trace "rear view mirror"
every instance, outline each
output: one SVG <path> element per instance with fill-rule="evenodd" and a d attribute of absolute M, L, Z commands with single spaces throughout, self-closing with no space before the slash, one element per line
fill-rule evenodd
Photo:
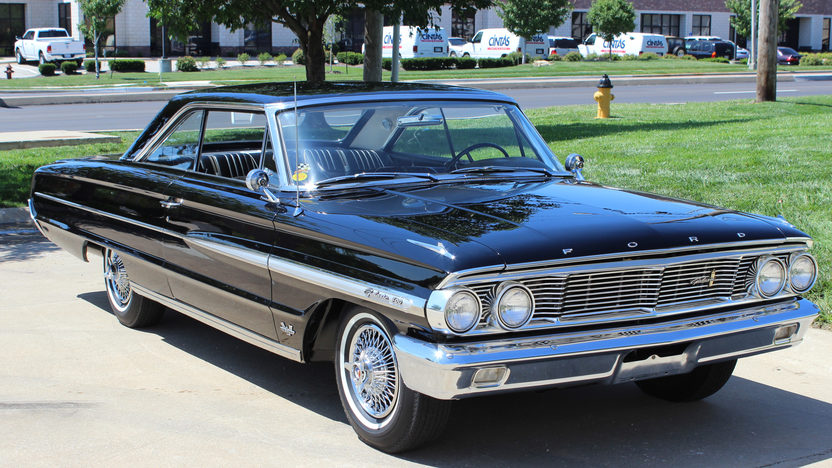
<path fill-rule="evenodd" d="M 434 115 L 418 114 L 420 115 L 398 117 L 396 126 L 400 128 L 406 127 L 427 126 L 441 125 L 444 121 L 442 115 Z"/>

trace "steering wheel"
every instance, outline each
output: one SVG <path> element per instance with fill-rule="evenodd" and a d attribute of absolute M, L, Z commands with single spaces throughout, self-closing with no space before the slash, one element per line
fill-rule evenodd
<path fill-rule="evenodd" d="M 502 147 L 496 144 L 488 142 L 479 142 L 471 145 L 458 152 L 451 160 L 446 166 L 451 167 L 457 166 L 456 165 L 463 155 L 467 154 L 470 162 L 473 162 L 473 158 L 470 153 L 473 150 L 486 147 L 490 147 L 499 150 L 503 154 L 505 158 L 510 158 L 508 152 Z"/>

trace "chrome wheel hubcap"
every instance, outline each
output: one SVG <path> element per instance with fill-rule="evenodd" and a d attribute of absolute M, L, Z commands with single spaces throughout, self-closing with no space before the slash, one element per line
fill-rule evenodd
<path fill-rule="evenodd" d="M 132 291 L 127 273 L 126 268 L 121 258 L 114 252 L 108 250 L 104 263 L 104 275 L 108 293 L 114 303 L 119 310 L 124 310 L 128 305 L 132 296 Z"/>
<path fill-rule="evenodd" d="M 348 357 L 349 361 L 344 362 L 344 369 L 348 374 L 351 387 L 351 396 L 365 412 L 373 418 L 380 419 L 389 415 L 394 408 L 398 394 L 398 377 L 395 359 L 391 343 L 384 332 L 376 324 L 364 324 L 355 333 L 350 344 Z"/>

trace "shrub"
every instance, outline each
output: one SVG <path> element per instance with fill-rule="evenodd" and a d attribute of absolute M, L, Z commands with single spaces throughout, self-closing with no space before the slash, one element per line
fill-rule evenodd
<path fill-rule="evenodd" d="M 132 55 L 126 50 L 117 49 L 112 55 L 114 57 L 118 57 L 122 58 L 129 57 Z"/>
<path fill-rule="evenodd" d="M 818 66 L 823 65 L 824 60 L 820 54 L 806 54 L 801 57 L 800 61 L 800 65 L 813 66 Z"/>
<path fill-rule="evenodd" d="M 425 58 L 402 59 L 401 61 L 401 67 L 405 70 L 432 70 L 449 69 L 457 65 L 457 58 L 453 57 L 423 57 Z"/>
<path fill-rule="evenodd" d="M 145 63 L 143 60 L 135 59 L 115 59 L 108 62 L 109 66 L 111 72 L 145 72 Z"/>
<path fill-rule="evenodd" d="M 88 72 L 95 72 L 95 61 L 94 59 L 92 60 L 84 60 L 83 65 L 84 69 Z M 99 67 L 101 67 L 101 63 L 99 63 Z"/>
<path fill-rule="evenodd" d="M 625 61 L 635 61 L 639 59 L 639 56 L 635 55 L 627 54 L 623 54 L 625 55 L 620 56 L 620 60 Z"/>
<path fill-rule="evenodd" d="M 677 60 L 681 58 L 682 57 L 677 57 L 676 55 L 671 53 L 667 53 L 662 56 L 663 59 L 673 60 Z"/>
<path fill-rule="evenodd" d="M 281 65 L 286 61 L 287 57 L 285 54 L 279 54 L 273 59 L 276 64 Z"/>
<path fill-rule="evenodd" d="M 257 57 L 258 61 L 259 61 L 261 66 L 265 66 L 267 62 L 271 62 L 275 59 L 274 58 L 270 53 L 266 52 L 261 52 Z"/>
<path fill-rule="evenodd" d="M 349 65 L 356 65 L 363 64 L 364 59 L 364 55 L 356 52 L 345 51 L 343 52 L 339 52 L 336 56 L 339 62 Z"/>
<path fill-rule="evenodd" d="M 302 49 L 298 48 L 292 55 L 292 60 L 295 64 L 304 65 L 305 63 L 305 57 Z"/>
<path fill-rule="evenodd" d="M 461 57 L 457 58 L 455 64 L 457 69 L 474 69 L 477 64 L 476 60 L 469 57 Z"/>
<path fill-rule="evenodd" d="M 201 69 L 207 69 L 210 61 L 210 57 L 203 56 L 203 57 L 198 58 L 197 60 Z"/>
<path fill-rule="evenodd" d="M 579 52 L 574 51 L 567 53 L 564 57 L 565 62 L 566 61 L 573 62 L 578 62 L 583 60 L 583 56 Z"/>
<path fill-rule="evenodd" d="M 638 56 L 638 59 L 647 61 L 652 60 L 656 60 L 660 57 L 656 54 L 651 52 L 647 52 Z"/>
<path fill-rule="evenodd" d="M 689 55 L 688 56 L 687 54 L 680 57 L 678 57 L 682 60 L 697 60 L 695 56 Z"/>
<path fill-rule="evenodd" d="M 513 64 L 516 65 L 523 63 L 523 55 L 519 52 L 513 52 L 509 54 L 504 57 L 512 60 Z M 531 57 L 528 53 L 525 56 L 525 63 L 531 63 Z"/>
<path fill-rule="evenodd" d="M 56 64 L 52 63 L 44 63 L 40 64 L 38 68 L 41 75 L 44 76 L 54 76 L 57 68 Z"/>
<path fill-rule="evenodd" d="M 705 62 L 722 63 L 730 63 L 730 59 L 723 57 L 707 57 L 707 58 L 700 59 Z"/>
<path fill-rule="evenodd" d="M 479 59 L 478 62 L 479 68 L 496 68 L 514 66 L 515 63 L 513 59 L 506 57 L 501 57 L 503 58 Z"/>
<path fill-rule="evenodd" d="M 390 58 L 383 58 L 382 61 L 382 68 L 385 70 L 391 71 L 392 69 L 392 59 Z"/>
<path fill-rule="evenodd" d="M 245 66 L 245 63 L 250 59 L 250 55 L 246 53 L 241 53 L 237 55 L 237 59 L 240 63 L 241 65 Z"/>
<path fill-rule="evenodd" d="M 72 75 L 77 73 L 78 65 L 75 61 L 67 61 L 62 63 L 61 64 L 61 70 L 63 74 L 68 75 Z"/>
<path fill-rule="evenodd" d="M 596 53 L 589 53 L 585 58 L 585 60 L 590 61 L 596 61 L 600 58 L 599 57 Z M 570 52 L 570 54 L 567 54 L 567 58 L 571 53 L 572 55 L 574 52 Z M 569 60 L 572 61 L 578 61 L 576 60 Z"/>
<path fill-rule="evenodd" d="M 549 61 L 562 61 L 563 59 L 563 57 L 557 54 L 551 54 L 548 58 Z"/>
<path fill-rule="evenodd" d="M 185 56 L 178 59 L 176 67 L 178 71 L 185 72 L 195 72 L 199 71 L 196 61 L 193 57 L 189 56 Z"/>
<path fill-rule="evenodd" d="M 217 65 L 217 68 L 220 69 L 224 68 L 226 61 L 223 57 L 218 56 L 215 61 Z"/>

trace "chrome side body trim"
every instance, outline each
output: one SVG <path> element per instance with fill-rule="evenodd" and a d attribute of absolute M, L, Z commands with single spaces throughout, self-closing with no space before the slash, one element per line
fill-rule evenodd
<path fill-rule="evenodd" d="M 302 362 L 302 356 L 301 351 L 281 344 L 264 336 L 260 335 L 203 311 L 190 306 L 163 295 L 158 294 L 133 282 L 132 287 L 138 294 L 160 303 L 170 308 L 212 327 L 258 347 L 295 361 Z"/>
<path fill-rule="evenodd" d="M 595 262 L 610 261 L 626 258 L 668 255 L 706 249 L 710 247 L 723 250 L 700 254 L 702 259 L 725 256 L 750 252 L 750 250 L 729 250 L 733 249 L 752 249 L 757 246 L 768 246 L 784 244 L 802 244 L 807 247 L 811 238 L 783 238 L 777 239 L 717 244 L 710 246 L 693 246 L 632 252 L 623 252 L 612 254 L 559 259 L 533 263 L 489 266 L 455 272 L 447 276 L 436 288 L 441 289 L 451 285 L 483 278 L 487 275 L 498 275 L 502 280 L 508 272 L 516 272 L 520 274 L 541 274 L 544 269 L 569 265 L 598 264 Z M 654 264 L 667 264 L 658 259 Z M 685 257 L 693 260 L 698 257 Z"/>
<path fill-rule="evenodd" d="M 34 195 L 63 205 L 82 210 L 101 216 L 137 226 L 143 228 L 155 231 L 173 237 L 182 238 L 183 235 L 174 231 L 166 229 L 139 221 L 118 215 L 93 208 L 39 192 L 35 192 Z"/>
<path fill-rule="evenodd" d="M 269 270 L 277 274 L 287 276 L 313 285 L 324 286 L 328 289 L 348 297 L 376 304 L 385 307 L 397 309 L 424 318 L 426 299 L 399 291 L 393 291 L 385 287 L 354 279 L 346 276 L 312 267 L 272 256 L 268 263 Z"/>
<path fill-rule="evenodd" d="M 196 246 L 226 257 L 244 262 L 257 267 L 268 268 L 268 255 L 255 250 L 237 247 L 233 245 L 200 238 L 192 235 L 187 235 L 184 239 L 186 244 L 188 244 L 192 247 Z"/>
<path fill-rule="evenodd" d="M 818 307 L 803 298 L 791 301 L 745 308 L 711 315 L 649 325 L 624 327 L 531 337 L 452 344 L 431 343 L 400 334 L 393 337 L 403 382 L 411 389 L 439 399 L 454 399 L 481 394 L 543 387 L 564 386 L 591 383 L 615 383 L 689 372 L 698 365 L 776 350 L 799 344 L 818 312 Z M 482 388 L 474 385 L 473 378 L 478 368 L 507 367 L 510 376 L 504 384 L 496 387 Z M 774 340 L 776 330 L 782 325 L 798 324 L 797 333 L 786 340 Z M 659 357 L 671 344 L 685 349 L 669 356 Z M 647 357 L 637 357 L 629 353 L 640 349 Z"/>

